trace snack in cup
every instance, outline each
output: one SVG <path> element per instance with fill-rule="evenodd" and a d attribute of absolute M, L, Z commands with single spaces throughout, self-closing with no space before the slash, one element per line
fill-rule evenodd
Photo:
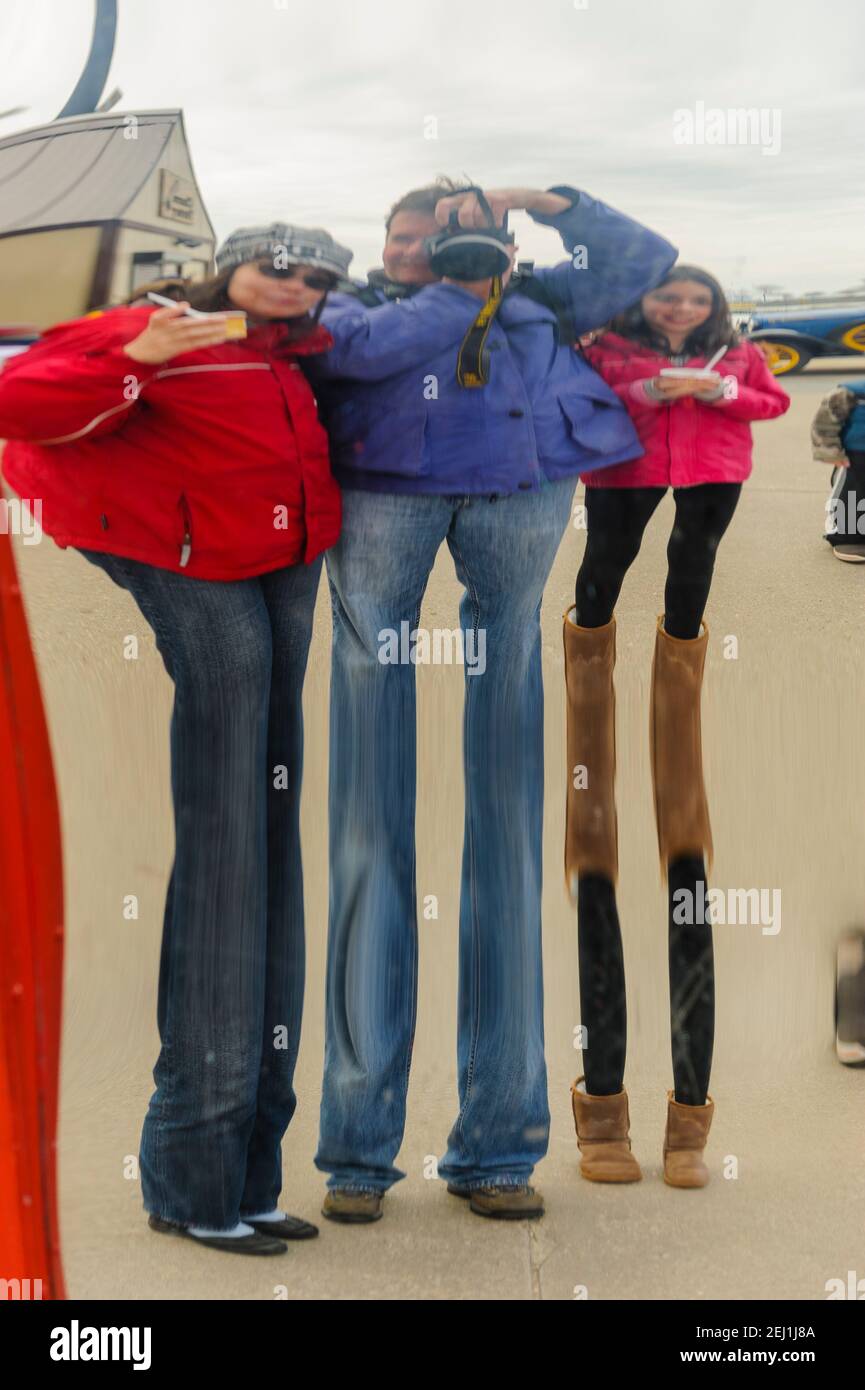
<path fill-rule="evenodd" d="M 245 312 L 233 310 L 224 311 L 226 316 L 225 323 L 226 334 L 229 339 L 241 339 L 247 337 L 247 317 Z"/>

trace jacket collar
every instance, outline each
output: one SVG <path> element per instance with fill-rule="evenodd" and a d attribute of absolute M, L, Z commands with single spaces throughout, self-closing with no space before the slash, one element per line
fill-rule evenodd
<path fill-rule="evenodd" d="M 368 272 L 367 283 L 370 288 L 379 292 L 389 301 L 412 297 L 426 286 L 420 285 L 406 285 L 390 280 L 383 268 L 374 268 Z"/>
<path fill-rule="evenodd" d="M 296 342 L 283 342 L 286 332 L 283 324 L 278 322 L 257 324 L 250 329 L 246 339 L 252 346 L 261 348 L 267 352 L 282 348 L 287 355 L 306 355 L 324 353 L 334 345 L 332 335 L 321 324 L 317 324 L 305 338 Z"/>

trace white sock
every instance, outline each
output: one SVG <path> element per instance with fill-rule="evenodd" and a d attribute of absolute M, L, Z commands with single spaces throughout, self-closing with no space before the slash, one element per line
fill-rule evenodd
<path fill-rule="evenodd" d="M 276 1221 L 285 1219 L 285 1214 L 279 1209 L 275 1207 L 272 1211 L 247 1217 L 245 1221 Z"/>
<path fill-rule="evenodd" d="M 216 1236 L 235 1237 L 239 1237 L 254 1233 L 252 1227 L 240 1221 L 235 1227 L 229 1230 L 218 1230 L 196 1226 L 190 1226 L 187 1228 L 192 1235 L 202 1237 L 212 1237 Z"/>

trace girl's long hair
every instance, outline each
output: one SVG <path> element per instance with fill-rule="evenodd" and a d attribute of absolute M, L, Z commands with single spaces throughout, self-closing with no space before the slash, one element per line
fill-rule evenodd
<path fill-rule="evenodd" d="M 153 291 L 176 301 L 187 301 L 190 306 L 203 312 L 219 312 L 235 308 L 228 296 L 228 287 L 236 266 L 232 265 L 213 275 L 201 280 L 186 280 L 176 277 L 153 281 L 138 286 L 133 293 L 119 303 L 117 307 L 145 302 L 148 291 Z M 269 320 L 274 323 L 280 323 L 287 330 L 286 342 L 297 342 L 307 337 L 316 328 L 326 299 L 324 294 L 312 314 L 306 314 L 299 317 Z"/>
<path fill-rule="evenodd" d="M 693 331 L 684 342 L 678 355 L 711 357 L 721 346 L 734 347 L 740 342 L 740 336 L 733 326 L 727 301 L 720 283 L 708 272 L 698 267 L 687 265 L 676 265 L 650 293 L 663 288 L 672 282 L 690 280 L 706 286 L 712 292 L 712 310 L 707 320 Z M 645 319 L 641 299 L 613 319 L 609 326 L 611 331 L 667 355 L 672 355 L 669 343 L 665 335 L 652 328 Z"/>

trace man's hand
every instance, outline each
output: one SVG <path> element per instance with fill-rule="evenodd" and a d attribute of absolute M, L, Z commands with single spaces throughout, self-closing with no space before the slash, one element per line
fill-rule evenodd
<path fill-rule="evenodd" d="M 186 316 L 183 311 L 190 306 L 184 301 L 173 306 L 155 310 L 143 331 L 123 347 L 124 353 L 135 361 L 151 365 L 161 364 L 180 354 L 219 344 L 227 340 L 225 313 L 214 313 L 205 320 Z"/>
<path fill-rule="evenodd" d="M 571 206 L 569 199 L 560 195 L 527 188 L 506 189 L 484 190 L 484 195 L 489 203 L 496 226 L 503 225 L 504 214 L 510 210 L 534 211 L 553 216 Z M 435 215 L 437 223 L 446 227 L 452 210 L 457 207 L 459 225 L 466 228 L 482 228 L 488 226 L 488 219 L 474 193 L 459 193 L 444 197 L 436 204 Z"/>

